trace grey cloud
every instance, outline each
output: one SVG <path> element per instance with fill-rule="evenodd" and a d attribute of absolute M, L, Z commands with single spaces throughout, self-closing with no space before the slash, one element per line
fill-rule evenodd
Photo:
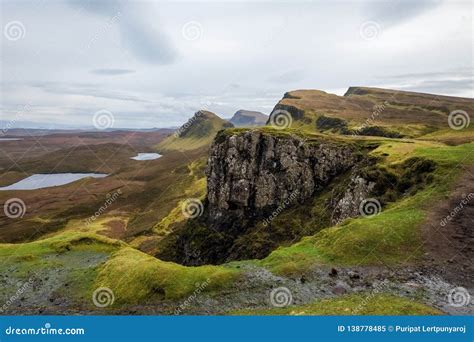
<path fill-rule="evenodd" d="M 461 69 L 446 71 L 418 72 L 420 73 L 407 73 L 385 76 L 382 78 L 401 79 L 414 79 L 439 77 L 443 78 L 447 78 L 451 77 L 452 78 L 466 77 L 467 78 L 472 77 L 472 70 L 465 68 L 461 68 Z"/>
<path fill-rule="evenodd" d="M 176 50 L 167 36 L 154 25 L 148 24 L 142 14 L 148 9 L 145 7 L 151 5 L 144 2 L 129 2 L 114 0 L 97 1 L 91 0 L 80 1 L 72 0 L 70 4 L 83 10 L 102 16 L 111 17 L 119 17 L 116 21 L 123 46 L 127 49 L 142 61 L 154 64 L 168 64 L 176 60 L 177 56 Z"/>
<path fill-rule="evenodd" d="M 456 70 L 408 73 L 379 77 L 378 78 L 390 83 L 394 82 L 400 84 L 405 90 L 421 91 L 448 94 L 454 94 L 462 92 L 468 89 L 473 89 L 474 85 L 471 72 L 468 68 L 461 68 Z"/>
<path fill-rule="evenodd" d="M 438 6 L 441 2 L 440 0 L 420 0 L 416 1 L 406 0 L 391 0 L 389 1 L 371 1 L 367 6 L 370 18 L 372 20 L 377 22 L 385 27 L 393 26 L 413 18 L 421 14 L 426 11 Z"/>
<path fill-rule="evenodd" d="M 438 93 L 456 93 L 456 92 L 471 88 L 472 90 L 474 87 L 474 81 L 471 79 L 464 79 L 452 80 L 445 79 L 441 80 L 431 80 L 423 81 L 415 85 L 411 85 L 407 87 L 407 89 L 424 91 Z"/>
<path fill-rule="evenodd" d="M 268 78 L 268 81 L 272 82 L 281 83 L 291 83 L 298 82 L 304 79 L 306 75 L 304 70 L 302 69 L 297 69 L 295 70 L 290 70 L 286 72 Z"/>
<path fill-rule="evenodd" d="M 111 76 L 128 74 L 136 72 L 134 71 L 136 70 L 126 69 L 93 69 L 95 70 L 91 70 L 91 73 L 98 75 Z"/>
<path fill-rule="evenodd" d="M 319 1 L 296 6 L 291 3 L 249 3 L 227 6 L 216 2 L 171 4 L 146 1 L 75 1 L 70 7 L 71 0 L 48 1 L 41 15 L 35 5 L 37 0 L 8 1 L 2 7 L 8 20 L 21 20 L 27 28 L 26 38 L 16 42 L 1 39 L 3 76 L 0 82 L 2 97 L 1 105 L 9 110 L 0 109 L 2 119 L 14 118 L 18 110 L 28 102 L 32 108 L 25 120 L 49 122 L 53 121 L 90 124 L 90 113 L 103 107 L 113 111 L 119 126 L 140 126 L 142 116 L 153 126 L 181 125 L 198 109 L 207 108 L 227 118 L 241 107 L 269 113 L 287 90 L 313 88 L 343 93 L 350 84 L 372 85 L 468 97 L 472 92 L 472 68 L 462 72 L 458 68 L 472 65 L 472 37 L 469 33 L 469 4 L 442 3 L 444 11 L 432 10 L 436 3 L 398 3 L 381 0 L 358 1 L 359 5 Z M 400 35 L 384 34 L 380 40 L 369 43 L 360 39 L 358 29 L 362 21 L 376 19 L 385 28 L 402 22 L 406 28 Z M 180 37 L 180 27 L 189 20 L 198 20 L 206 29 L 203 38 L 191 44 Z M 97 33 L 99 37 L 86 53 L 74 54 Z M 162 65 L 174 61 L 176 48 L 181 54 L 175 65 Z M 136 70 L 136 73 L 122 74 L 112 69 Z M 404 36 L 410 32 L 421 32 L 420 36 Z M 164 32 L 177 39 L 170 43 Z M 273 44 L 265 44 L 271 36 Z M 421 14 L 428 20 L 418 20 Z"/>
<path fill-rule="evenodd" d="M 109 91 L 105 90 L 98 85 L 92 86 L 81 84 L 48 83 L 42 83 L 33 85 L 34 87 L 39 88 L 46 92 L 54 94 L 65 95 L 78 95 L 89 96 L 97 98 L 101 98 L 117 100 L 136 102 L 141 103 L 146 103 L 150 102 L 140 97 L 122 92 L 113 91 Z"/>
<path fill-rule="evenodd" d="M 119 22 L 119 28 L 123 45 L 128 49 L 134 53 L 136 57 L 146 62 L 156 64 L 167 64 L 172 62 L 176 59 L 177 54 L 175 49 L 165 34 L 154 27 L 150 25 L 144 24 L 136 14 L 127 12 Z"/>
<path fill-rule="evenodd" d="M 84 10 L 93 13 L 106 16 L 111 16 L 119 12 L 122 6 L 121 1 L 115 0 L 103 0 L 99 1 L 95 0 L 66 0 L 70 5 L 79 9 L 80 10 Z"/>

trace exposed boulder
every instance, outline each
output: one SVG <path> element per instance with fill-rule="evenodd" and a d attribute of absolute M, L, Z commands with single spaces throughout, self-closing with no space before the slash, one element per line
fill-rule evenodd
<path fill-rule="evenodd" d="M 375 186 L 375 182 L 368 181 L 359 175 L 355 175 L 351 177 L 350 182 L 341 198 L 336 198 L 333 202 L 332 224 L 338 224 L 348 218 L 355 217 L 360 215 L 360 206 L 363 201 L 369 198 Z"/>

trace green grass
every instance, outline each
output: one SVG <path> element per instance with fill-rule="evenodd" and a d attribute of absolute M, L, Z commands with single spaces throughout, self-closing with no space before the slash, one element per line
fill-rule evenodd
<path fill-rule="evenodd" d="M 390 210 L 373 218 L 363 218 L 348 220 L 343 225 L 324 229 L 314 236 L 306 238 L 291 247 L 278 249 L 260 263 L 265 266 L 269 267 L 277 273 L 287 273 L 305 267 L 315 261 L 326 264 L 342 264 L 347 265 L 370 264 L 378 264 L 382 260 L 386 263 L 397 263 L 401 261 L 406 261 L 407 256 L 416 257 L 419 244 L 418 231 L 413 228 L 423 220 L 422 211 L 414 209 L 403 208 Z"/>
<path fill-rule="evenodd" d="M 146 300 L 177 299 L 192 294 L 200 284 L 206 282 L 210 284 L 203 291 L 212 291 L 224 288 L 236 280 L 239 274 L 236 270 L 219 266 L 210 266 L 188 267 L 169 262 L 164 262 L 132 248 L 123 248 L 114 254 L 101 268 L 96 283 L 96 287 L 103 286 L 108 287 L 113 290 L 117 303 L 121 304 L 142 303 Z"/>
<path fill-rule="evenodd" d="M 373 295 L 369 294 L 361 295 L 350 295 L 329 299 L 320 300 L 310 304 L 299 306 L 292 306 L 284 308 L 258 309 L 251 309 L 235 311 L 231 314 L 238 315 L 439 315 L 443 313 L 438 310 L 406 298 L 385 294 L 379 294 Z"/>
<path fill-rule="evenodd" d="M 8 273 L 10 281 L 4 284 L 0 290 L 0 295 L 7 298 L 15 293 L 18 289 L 17 283 L 24 283 L 34 278 L 43 279 L 37 288 L 38 293 L 27 292 L 24 296 L 40 296 L 34 301 L 41 302 L 53 297 L 63 296 L 69 302 L 90 304 L 90 295 L 97 273 L 97 266 L 90 264 L 90 260 L 104 260 L 109 255 L 125 244 L 97 234 L 71 231 L 65 231 L 54 236 L 28 243 L 10 244 L 0 244 L 0 263 L 1 269 Z"/>
<path fill-rule="evenodd" d="M 199 138 L 190 137 L 188 138 L 179 138 L 172 136 L 167 138 L 156 146 L 157 150 L 161 152 L 174 151 L 187 151 L 199 148 L 210 145 L 210 144 L 214 138 L 214 135 L 208 135 L 210 136 Z"/>
<path fill-rule="evenodd" d="M 420 157 L 432 160 L 437 164 L 432 183 L 422 190 L 384 208 L 381 214 L 372 218 L 356 218 L 348 220 L 339 226 L 327 228 L 288 247 L 280 247 L 264 259 L 232 263 L 228 265 L 216 266 L 187 267 L 163 261 L 129 247 L 125 243 L 97 234 L 105 223 L 114 218 L 106 217 L 96 221 L 85 231 L 80 231 L 81 221 L 72 221 L 63 231 L 37 241 L 17 244 L 0 244 L 0 256 L 3 269 L 15 267 L 14 278 L 25 279 L 33 271 L 63 267 L 72 267 L 67 280 L 71 284 L 75 278 L 81 279 L 69 288 L 76 298 L 90 300 L 90 291 L 100 286 L 106 286 L 114 291 L 117 305 L 143 303 L 147 301 L 183 298 L 193 293 L 199 284 L 210 282 L 204 290 L 212 292 L 221 290 L 232 285 L 241 274 L 234 266 L 250 263 L 265 267 L 277 274 L 287 275 L 304 273 L 316 265 L 348 265 L 399 264 L 416 261 L 423 252 L 419 227 L 427 216 L 434 202 L 446 196 L 462 170 L 460 166 L 474 164 L 474 142 L 451 147 L 435 142 L 410 140 L 362 139 L 357 140 L 375 142 L 380 145 L 371 153 L 381 157 L 380 165 L 389 168 L 395 167 L 409 157 Z M 205 189 L 203 174 L 205 158 L 201 158 L 187 168 L 183 167 L 183 176 L 188 182 L 181 186 L 175 185 L 172 190 L 181 194 L 165 199 L 174 207 L 162 221 L 167 230 L 180 214 L 180 200 L 185 197 L 202 197 Z M 314 303 L 306 306 L 281 309 L 262 310 L 260 314 L 352 314 L 363 298 L 353 295 Z M 406 299 L 387 295 L 372 296 L 359 314 L 437 314 L 437 311 Z M 70 251 L 84 252 L 84 257 L 97 253 L 108 254 L 108 259 L 103 265 L 85 270 L 78 265 L 72 266 L 56 256 L 66 256 Z M 287 221 L 291 225 L 300 224 L 306 229 L 303 216 L 295 210 L 298 219 L 289 217 L 290 210 L 275 220 Z M 302 134 L 294 130 L 279 131 L 267 127 L 258 129 L 264 132 L 284 135 Z M 323 134 L 301 135 L 319 141 Z M 228 129 L 224 134 L 233 134 L 247 129 Z M 351 139 L 344 137 L 334 137 L 333 141 L 344 142 Z M 317 213 L 322 210 L 316 202 L 311 210 Z M 256 314 L 254 310 L 238 312 L 242 314 Z M 80 263 L 82 256 L 73 263 Z"/>
<path fill-rule="evenodd" d="M 173 134 L 165 139 L 156 146 L 156 149 L 161 152 L 174 151 L 188 151 L 204 147 L 210 145 L 218 131 L 233 125 L 213 113 L 205 111 L 199 112 L 184 125 L 177 131 L 181 135 L 179 136 Z M 199 113 L 202 115 L 197 115 Z"/>
<path fill-rule="evenodd" d="M 451 187 L 461 172 L 460 165 L 468 165 L 474 163 L 474 143 L 451 147 L 446 146 L 424 147 L 413 149 L 409 155 L 427 158 L 436 162 L 437 166 L 432 184 L 414 195 L 402 199 L 384 208 L 379 215 L 367 218 L 356 218 L 347 220 L 341 225 L 324 229 L 315 235 L 304 238 L 299 242 L 289 247 L 281 247 L 272 252 L 267 258 L 254 262 L 265 267 L 276 273 L 285 275 L 303 273 L 307 271 L 311 266 L 319 264 L 342 265 L 370 265 L 383 263 L 394 264 L 401 264 L 416 261 L 423 252 L 419 227 L 425 218 L 432 204 L 447 195 Z"/>
<path fill-rule="evenodd" d="M 15 277 L 22 278 L 27 277 L 33 272 L 37 272 L 43 269 L 58 267 L 56 256 L 64 254 L 70 251 L 81 251 L 93 253 L 111 253 L 121 246 L 126 244 L 100 235 L 89 233 L 74 232 L 68 231 L 49 238 L 27 243 L 11 244 L 0 244 L 0 266 L 4 269 L 11 267 L 15 269 Z"/>
<path fill-rule="evenodd" d="M 465 128 L 461 130 L 455 130 L 448 128 L 429 133 L 420 137 L 419 139 L 424 139 L 429 140 L 440 141 L 444 142 L 448 144 L 458 145 L 458 144 L 470 142 L 474 141 L 474 124 L 469 125 L 471 126 Z"/>
<path fill-rule="evenodd" d="M 170 233 L 173 225 L 178 224 L 188 219 L 183 215 L 182 210 L 183 203 L 188 199 L 193 198 L 197 198 L 204 201 L 206 193 L 206 178 L 204 174 L 204 171 L 206 160 L 203 158 L 190 163 L 188 166 L 189 170 L 189 175 L 194 181 L 183 191 L 183 198 L 179 200 L 174 208 L 153 227 L 153 231 L 162 237 Z"/>
<path fill-rule="evenodd" d="M 11 244 L 0 244 L 0 255 L 3 269 L 14 268 L 14 273 L 9 275 L 20 281 L 26 281 L 34 272 L 43 275 L 48 274 L 58 268 L 63 269 L 66 273 L 66 278 L 59 280 L 57 293 L 87 307 L 91 305 L 90 300 L 93 290 L 103 286 L 113 289 L 117 304 L 143 303 L 148 300 L 177 299 L 190 295 L 203 283 L 208 283 L 202 291 L 215 291 L 231 285 L 239 275 L 238 270 L 227 267 L 217 266 L 186 267 L 174 263 L 161 261 L 149 255 L 129 247 L 125 243 L 92 233 L 66 231 L 48 238 L 29 243 Z M 105 262 L 93 267 L 87 267 L 88 258 L 98 255 L 106 256 Z M 15 290 L 5 288 L 0 293 L 7 292 Z"/>
<path fill-rule="evenodd" d="M 452 147 L 446 146 L 433 148 L 425 147 L 419 148 L 414 151 L 414 156 L 422 156 L 433 160 L 445 167 L 454 170 L 456 170 L 459 165 L 466 165 L 470 164 L 474 162 L 474 142 L 472 142 Z"/>
<path fill-rule="evenodd" d="M 80 248 L 81 245 L 87 245 L 89 248 L 97 250 L 108 250 L 117 248 L 126 244 L 117 240 L 111 239 L 104 236 L 93 233 L 87 233 L 75 231 L 66 231 L 50 237 L 32 242 L 15 244 L 0 244 L 0 258 L 21 258 L 36 257 L 47 254 L 54 253 L 59 253 L 71 250 L 75 248 Z"/>
<path fill-rule="evenodd" d="M 321 140 L 339 142 L 348 140 L 347 137 L 321 133 L 308 130 L 304 130 L 300 128 L 292 128 L 278 129 L 271 126 L 260 126 L 262 127 L 248 128 L 229 128 L 222 131 L 221 134 L 229 136 L 230 135 L 236 135 L 250 131 L 254 131 L 278 137 L 296 137 L 300 138 L 305 139 L 309 142 L 313 140 Z"/>

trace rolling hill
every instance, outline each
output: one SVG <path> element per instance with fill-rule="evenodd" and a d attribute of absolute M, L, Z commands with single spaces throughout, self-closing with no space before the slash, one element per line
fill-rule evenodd
<path fill-rule="evenodd" d="M 472 112 L 474 108 L 472 99 L 375 88 L 363 87 L 350 87 L 343 97 L 317 90 L 298 90 L 287 92 L 274 108 L 273 113 L 278 110 L 288 112 L 291 116 L 291 127 L 304 129 L 310 131 L 330 131 L 348 134 L 386 136 L 395 133 L 399 136 L 416 137 L 431 134 L 431 138 L 438 135 L 442 141 L 461 142 L 472 141 L 471 137 L 466 137 L 466 130 L 460 132 L 449 129 L 448 120 L 450 113 L 455 111 Z M 472 125 L 466 128 L 472 133 Z"/>
<path fill-rule="evenodd" d="M 202 110 L 195 113 L 193 117 L 191 118 L 171 135 L 157 145 L 156 149 L 161 152 L 171 151 L 175 150 L 180 151 L 186 151 L 210 145 L 212 140 L 219 130 L 227 128 L 234 127 L 231 123 L 219 117 L 215 114 L 208 111 Z"/>

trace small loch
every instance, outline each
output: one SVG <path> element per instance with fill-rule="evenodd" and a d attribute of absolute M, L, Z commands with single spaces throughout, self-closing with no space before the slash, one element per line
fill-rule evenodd
<path fill-rule="evenodd" d="M 96 178 L 102 178 L 107 176 L 107 174 L 91 173 L 59 173 L 55 174 L 35 174 L 17 182 L 8 186 L 0 187 L 0 191 L 3 190 L 33 190 L 64 185 L 85 178 L 89 177 Z"/>
<path fill-rule="evenodd" d="M 140 161 L 153 160 L 160 158 L 163 155 L 161 155 L 157 153 L 138 153 L 138 155 L 136 156 L 131 158 L 131 159 Z"/>

